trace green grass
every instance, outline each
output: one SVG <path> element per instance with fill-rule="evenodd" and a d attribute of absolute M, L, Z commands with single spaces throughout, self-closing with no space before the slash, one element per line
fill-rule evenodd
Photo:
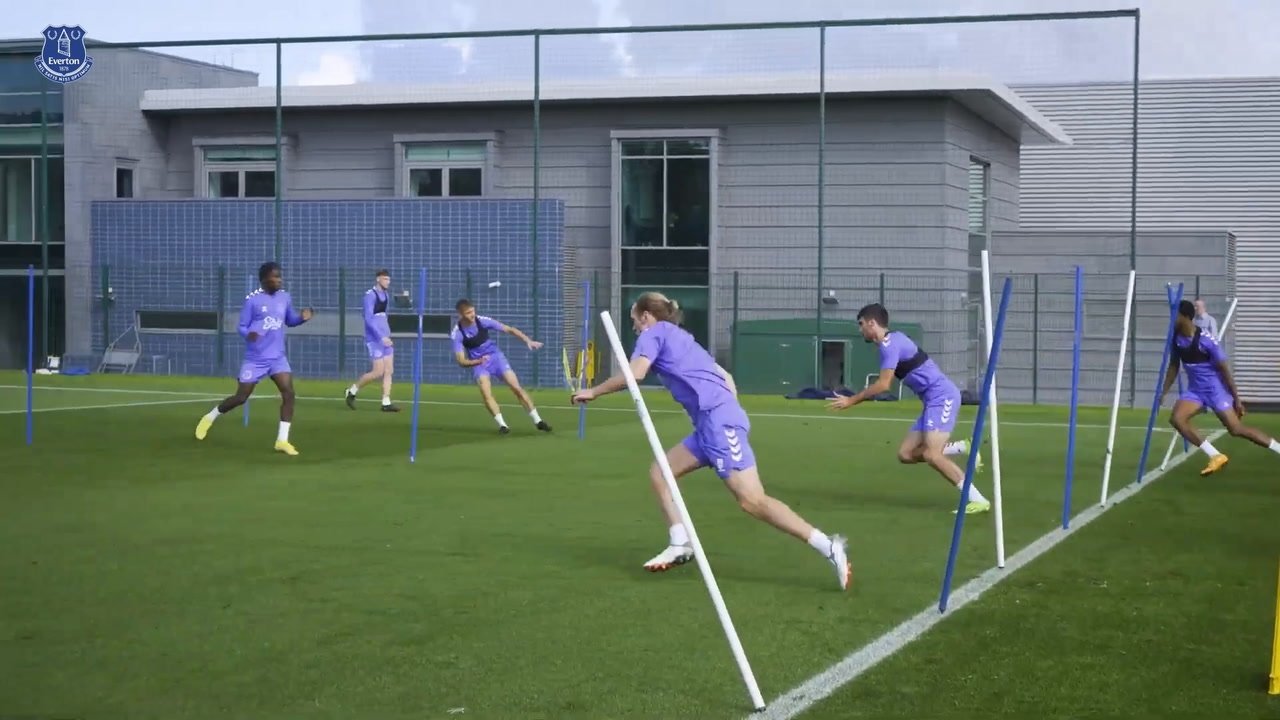
<path fill-rule="evenodd" d="M 220 420 L 203 444 L 191 438 L 195 422 L 230 386 L 222 379 L 114 377 L 38 378 L 35 447 L 22 446 L 24 390 L 0 386 L 0 663 L 0 714 L 82 717 L 448 717 L 452 708 L 480 718 L 740 717 L 750 708 L 696 567 L 650 576 L 639 565 L 665 545 L 665 530 L 647 486 L 648 445 L 625 393 L 592 406 L 587 442 L 576 439 L 576 414 L 561 391 L 536 396 L 554 435 L 537 434 L 513 401 L 500 395 L 514 433 L 499 437 L 471 388 L 424 387 L 418 462 L 407 463 L 410 413 L 380 414 L 368 399 L 353 413 L 340 402 L 341 384 L 301 380 L 292 438 L 302 454 L 294 459 L 273 453 L 276 401 L 254 400 L 248 429 L 237 412 Z M 936 717 L 1011 712 L 1057 718 L 1080 708 L 1149 713 L 1206 702 L 1222 718 L 1273 710 L 1255 688 L 1265 671 L 1275 579 L 1275 456 L 1225 441 L 1234 458 L 1228 472 L 1206 482 L 1189 466 L 1117 509 L 810 713 L 814 717 Z M 936 601 L 958 496 L 928 469 L 896 465 L 893 453 L 917 406 L 885 402 L 832 417 L 818 403 L 749 397 L 755 450 L 767 488 L 821 528 L 850 536 L 855 586 L 840 594 L 829 566 L 810 549 L 744 516 L 708 470 L 687 478 L 682 490 L 766 698 L 777 696 Z M 1061 409 L 1001 407 L 1006 539 L 1010 555 L 1059 522 L 1067 434 Z M 1106 409 L 1081 410 L 1074 505 L 1076 513 L 1097 500 L 1106 434 Z M 966 525 L 955 586 L 994 564 L 992 517 L 975 515 Z M 1133 481 L 1146 416 L 1125 412 L 1118 435 L 1113 490 Z M 665 445 L 688 433 L 687 421 L 663 395 L 646 395 Z M 1169 436 L 1158 434 L 1152 452 L 1157 463 Z M 0 374 L 0 385 L 21 386 L 21 375 Z M 965 408 L 960 433 L 969 432 L 973 408 Z M 977 480 L 989 495 L 990 470 Z"/>

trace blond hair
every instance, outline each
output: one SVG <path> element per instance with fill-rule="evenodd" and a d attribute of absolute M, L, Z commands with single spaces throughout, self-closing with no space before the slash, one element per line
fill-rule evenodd
<path fill-rule="evenodd" d="M 682 314 L 678 302 L 657 291 L 651 291 L 641 294 L 634 304 L 634 312 L 638 314 L 647 312 L 659 321 L 664 321 L 679 324 L 682 318 Z"/>

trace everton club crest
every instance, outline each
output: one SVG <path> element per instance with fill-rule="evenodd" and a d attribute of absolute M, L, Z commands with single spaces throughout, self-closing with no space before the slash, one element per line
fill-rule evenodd
<path fill-rule="evenodd" d="M 63 84 L 75 81 L 82 77 L 92 68 L 93 60 L 87 54 L 84 30 L 78 26 L 49 26 L 44 30 L 42 51 L 35 61 L 36 69 L 49 80 Z"/>

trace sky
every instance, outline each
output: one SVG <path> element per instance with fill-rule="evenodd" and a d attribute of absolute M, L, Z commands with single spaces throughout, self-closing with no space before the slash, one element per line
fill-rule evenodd
<path fill-rule="evenodd" d="M 398 0 L 221 1 L 214 3 L 171 0 L 164 13 L 155 12 L 155 0 L 114 0 L 109 3 L 81 3 L 70 16 L 49 12 L 47 4 L 17 3 L 6 9 L 3 36 L 36 38 L 48 24 L 80 24 L 91 38 L 120 42 L 233 38 L 263 38 L 403 32 L 455 32 L 510 29 L 787 21 L 970 14 L 1073 11 L 1136 8 L 1142 10 L 1141 75 L 1147 79 L 1280 75 L 1280 44 L 1272 39 L 1280 21 L 1280 2 L 1273 0 L 817 0 Z M 932 70 L 977 72 L 1008 84 L 1129 79 L 1132 71 L 1132 22 L 1128 19 L 828 29 L 827 63 L 830 73 Z M 541 49 L 542 78 L 547 81 L 592 77 L 642 84 L 647 77 L 787 72 L 817 75 L 818 30 L 807 30 L 564 36 L 544 38 Z M 532 79 L 533 45 L 530 37 L 371 43 L 328 43 L 285 46 L 282 65 L 286 85 L 317 85 L 377 82 L 426 84 Z M 275 85 L 274 46 L 237 45 L 206 48 L 168 48 L 163 51 L 256 71 L 262 85 Z"/>

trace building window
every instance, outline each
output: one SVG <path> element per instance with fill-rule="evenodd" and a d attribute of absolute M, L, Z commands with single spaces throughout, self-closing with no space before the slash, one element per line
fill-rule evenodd
<path fill-rule="evenodd" d="M 0 157 L 0 242 L 27 243 L 41 243 L 40 232 L 44 209 L 41 204 L 44 159 L 30 157 Z M 51 155 L 48 159 L 48 208 L 49 243 L 63 243 L 65 235 L 63 157 Z"/>
<path fill-rule="evenodd" d="M 273 145 L 252 146 L 214 146 L 204 148 L 204 169 L 206 176 L 207 198 L 274 198 L 275 194 L 277 148 Z"/>
<path fill-rule="evenodd" d="M 487 150 L 485 143 L 425 143 L 404 145 L 404 167 L 406 175 L 405 190 L 408 197 L 478 197 L 484 194 L 484 178 Z"/>
<path fill-rule="evenodd" d="M 125 167 L 117 166 L 115 170 L 115 197 L 118 199 L 128 199 L 134 197 L 134 169 L 131 167 Z"/>

